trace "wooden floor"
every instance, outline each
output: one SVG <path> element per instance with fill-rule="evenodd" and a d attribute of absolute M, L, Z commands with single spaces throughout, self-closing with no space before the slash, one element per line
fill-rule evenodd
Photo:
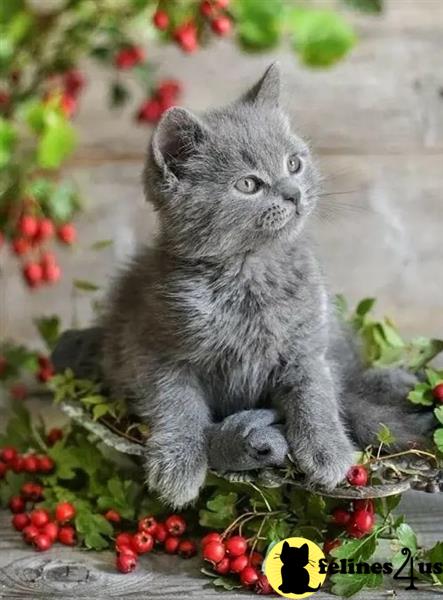
<path fill-rule="evenodd" d="M 229 42 L 221 41 L 189 59 L 174 48 L 149 48 L 150 56 L 159 62 L 159 75 L 181 77 L 186 89 L 184 104 L 199 111 L 235 98 L 275 58 L 281 62 L 286 88 L 284 101 L 295 124 L 310 138 L 326 176 L 327 191 L 352 192 L 336 198 L 338 214 L 318 223 L 318 243 L 332 287 L 354 299 L 370 295 L 378 296 L 381 313 L 392 314 L 405 333 L 443 336 L 442 266 L 443 262 L 443 0 L 386 0 L 387 10 L 383 17 L 355 17 L 360 42 L 350 58 L 331 70 L 311 71 L 298 66 L 296 57 L 285 49 L 271 55 L 241 56 Z M 61 313 L 65 327 L 74 322 L 87 325 L 92 315 L 90 294 L 72 293 L 72 278 L 90 279 L 105 286 L 109 276 L 138 240 L 151 238 L 156 226 L 153 212 L 142 201 L 140 176 L 149 130 L 130 124 L 136 103 L 119 115 L 105 112 L 108 75 L 87 64 L 89 83 L 77 121 L 82 144 L 64 172 L 73 177 L 90 200 L 79 223 L 81 241 L 74 252 L 61 252 L 64 279 L 56 291 L 51 289 L 32 294 L 22 285 L 14 259 L 0 254 L 2 277 L 0 284 L 0 337 L 8 336 L 28 342 L 36 339 L 30 324 L 34 315 Z M 149 598 L 241 598 L 246 594 L 216 592 L 199 573 L 199 563 L 159 555 L 146 558 L 135 573 L 124 577 L 114 572 L 112 555 L 81 552 L 58 546 L 44 555 L 32 552 L 8 524 L 9 514 L 0 515 L 0 599 Z M 412 494 L 405 501 L 404 510 L 427 544 L 443 537 L 443 498 Z M 436 598 L 442 591 L 407 592 L 400 589 L 397 597 L 411 600 Z M 92 252 L 89 245 L 97 239 L 113 239 L 114 247 L 100 252 Z M 379 600 L 393 596 L 387 592 L 372 591 L 361 596 L 366 600 Z"/>

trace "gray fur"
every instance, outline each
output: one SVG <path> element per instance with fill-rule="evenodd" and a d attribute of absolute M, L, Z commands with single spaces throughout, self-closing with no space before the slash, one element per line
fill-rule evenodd
<path fill-rule="evenodd" d="M 206 476 L 209 450 L 220 468 L 238 469 L 239 435 L 246 439 L 253 432 L 252 444 L 248 442 L 244 457 L 253 467 L 275 458 L 255 447 L 261 419 L 254 409 L 275 407 L 285 427 L 285 435 L 292 457 L 306 475 L 309 484 L 333 488 L 344 477 L 353 460 L 353 440 L 366 444 L 379 428 L 378 420 L 401 430 L 401 439 L 417 438 L 418 429 L 400 418 L 402 406 L 386 414 L 368 386 L 355 384 L 365 375 L 358 354 L 336 323 L 323 276 L 303 226 L 318 203 L 319 175 L 306 143 L 290 130 L 288 119 L 279 107 L 279 68 L 274 64 L 245 96 L 225 108 L 209 111 L 198 118 L 182 108 L 171 108 L 161 119 L 150 145 L 144 179 L 147 196 L 159 214 L 160 232 L 154 248 L 143 248 L 117 278 L 111 290 L 104 319 L 103 373 L 116 392 L 130 396 L 137 413 L 149 423 L 152 433 L 146 448 L 146 473 L 149 486 L 175 507 L 195 500 Z M 264 181 L 263 190 L 255 196 L 243 195 L 234 186 L 238 179 L 252 174 Z M 289 174 L 286 161 L 295 152 L 304 161 L 299 174 Z M 278 439 L 279 431 L 266 424 L 270 439 Z M 280 461 L 284 443 L 276 443 L 276 460 Z"/>

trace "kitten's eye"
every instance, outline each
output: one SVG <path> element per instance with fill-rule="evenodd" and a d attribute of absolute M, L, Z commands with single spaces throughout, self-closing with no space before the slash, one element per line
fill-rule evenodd
<path fill-rule="evenodd" d="M 288 158 L 287 163 L 287 167 L 290 173 L 298 173 L 301 171 L 303 164 L 300 158 L 295 154 L 293 154 Z"/>
<path fill-rule="evenodd" d="M 245 194 L 253 194 L 258 192 L 261 187 L 261 181 L 255 177 L 251 176 L 246 176 L 248 177 L 243 177 L 238 180 L 235 185 L 235 188 L 239 191 Z"/>

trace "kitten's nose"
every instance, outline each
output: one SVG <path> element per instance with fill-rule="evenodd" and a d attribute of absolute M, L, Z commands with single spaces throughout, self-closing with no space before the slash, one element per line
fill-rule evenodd
<path fill-rule="evenodd" d="M 295 205 L 297 215 L 298 214 L 300 214 L 301 202 L 301 193 L 299 189 L 297 188 L 293 188 L 290 190 L 285 190 L 282 195 L 284 199 L 285 200 L 291 202 Z"/>

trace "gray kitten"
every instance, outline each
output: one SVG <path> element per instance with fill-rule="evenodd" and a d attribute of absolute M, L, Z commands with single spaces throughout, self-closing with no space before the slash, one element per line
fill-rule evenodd
<path fill-rule="evenodd" d="M 111 291 L 104 320 L 103 365 L 105 376 L 116 392 L 125 394 L 152 429 L 146 448 L 146 472 L 148 485 L 170 504 L 181 507 L 196 498 L 203 483 L 211 455 L 211 466 L 228 469 L 245 468 L 282 463 L 287 450 L 311 484 L 331 489 L 342 480 L 353 461 L 353 441 L 363 446 L 373 441 L 382 421 L 396 433 L 400 445 L 420 441 L 432 421 L 409 408 L 404 398 L 416 378 L 402 371 L 363 370 L 358 349 L 339 325 L 332 310 L 321 269 L 312 252 L 304 226 L 318 203 L 319 175 L 306 143 L 291 131 L 288 119 L 279 106 L 280 87 L 278 66 L 272 65 L 249 92 L 232 104 L 197 117 L 182 108 L 172 108 L 162 117 L 151 142 L 144 178 L 147 195 L 159 214 L 160 232 L 154 248 L 144 248 L 120 274 Z M 277 421 L 284 423 L 284 435 L 272 425 Z"/>

